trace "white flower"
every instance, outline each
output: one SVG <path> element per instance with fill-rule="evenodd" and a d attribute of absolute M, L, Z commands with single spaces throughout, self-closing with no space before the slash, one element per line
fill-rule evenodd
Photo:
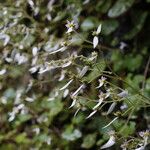
<path fill-rule="evenodd" d="M 111 134 L 110 132 L 110 137 L 108 141 L 107 140 L 107 144 L 106 142 L 102 147 L 101 145 L 101 149 L 105 149 L 110 147 L 114 145 L 115 143 L 115 138 L 113 130 Z"/>
<path fill-rule="evenodd" d="M 67 24 L 66 25 L 67 29 L 68 29 L 66 33 L 70 33 L 73 32 L 76 27 L 76 25 L 73 19 L 71 22 L 67 20 Z"/>
<path fill-rule="evenodd" d="M 93 34 L 94 35 L 93 42 L 93 48 L 95 49 L 98 44 L 99 41 L 98 36 L 99 35 L 101 31 L 101 26 L 103 25 L 100 24 L 97 29 L 97 31 L 94 31 Z"/>
<path fill-rule="evenodd" d="M 40 132 L 40 128 L 37 127 L 33 129 L 33 132 L 35 132 L 37 136 Z"/>
<path fill-rule="evenodd" d="M 99 99 L 97 105 L 96 104 L 93 108 L 94 111 L 96 109 L 102 104 L 103 100 L 107 98 L 106 96 L 107 95 L 102 92 L 100 92 L 99 97 Z"/>
<path fill-rule="evenodd" d="M 139 134 L 143 139 L 144 148 L 148 143 L 148 138 L 150 135 L 150 131 L 148 130 L 140 132 L 139 133 Z"/>
<path fill-rule="evenodd" d="M 14 58 L 14 61 L 18 63 L 18 65 L 20 65 L 28 61 L 28 58 L 24 55 L 22 53 L 22 55 L 19 53 L 17 53 Z"/>
<path fill-rule="evenodd" d="M 106 78 L 102 76 L 100 80 L 99 78 L 99 86 L 95 88 L 99 88 L 103 86 L 106 79 Z"/>

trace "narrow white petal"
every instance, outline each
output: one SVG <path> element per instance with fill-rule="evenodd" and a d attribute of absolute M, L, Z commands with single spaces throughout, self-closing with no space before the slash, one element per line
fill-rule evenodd
<path fill-rule="evenodd" d="M 106 143 L 100 148 L 103 149 L 108 148 L 114 145 L 115 143 L 115 137 L 114 136 L 110 136 L 110 138 L 107 143 Z"/>
<path fill-rule="evenodd" d="M 81 109 L 79 108 L 78 108 L 75 113 L 74 116 L 75 117 L 79 111 Z"/>
<path fill-rule="evenodd" d="M 69 93 L 69 89 L 65 89 L 64 93 L 63 94 L 63 98 L 66 98 L 67 97 Z"/>
<path fill-rule="evenodd" d="M 50 52 L 49 54 L 54 54 L 58 52 L 62 52 L 66 50 L 68 48 L 65 47 L 63 47 L 55 51 Z"/>
<path fill-rule="evenodd" d="M 65 75 L 66 74 L 62 73 L 59 79 L 58 80 L 58 81 L 62 81 L 65 77 Z"/>
<path fill-rule="evenodd" d="M 93 48 L 97 48 L 96 47 L 98 44 L 98 37 L 96 36 L 94 36 L 93 41 Z"/>
<path fill-rule="evenodd" d="M 76 96 L 80 90 L 84 87 L 84 84 L 83 84 L 70 96 L 72 97 Z"/>
<path fill-rule="evenodd" d="M 69 61 L 68 62 L 62 65 L 62 68 L 68 67 L 70 64 L 71 66 L 71 63 L 73 62 Z"/>
<path fill-rule="evenodd" d="M 116 105 L 116 102 L 113 102 L 110 106 L 107 112 L 107 115 L 111 113 L 114 109 Z"/>
<path fill-rule="evenodd" d="M 68 108 L 72 108 L 76 103 L 76 99 L 74 99 L 70 107 Z"/>
<path fill-rule="evenodd" d="M 68 83 L 63 86 L 60 90 L 63 90 L 67 88 L 73 81 L 73 79 L 71 79 Z"/>
<path fill-rule="evenodd" d="M 95 111 L 91 112 L 93 113 L 90 113 L 88 117 L 85 118 L 87 119 L 94 115 L 97 111 L 96 109 Z"/>
<path fill-rule="evenodd" d="M 145 148 L 145 146 L 141 146 L 141 147 L 134 149 L 137 150 L 144 150 Z"/>
<path fill-rule="evenodd" d="M 122 91 L 122 92 L 118 94 L 118 96 L 123 98 L 128 96 L 128 92 L 129 91 L 126 90 Z"/>
<path fill-rule="evenodd" d="M 97 109 L 101 104 L 103 101 L 103 99 L 100 99 L 98 103 L 98 104 L 93 107 L 93 110 Z"/>
<path fill-rule="evenodd" d="M 115 121 L 119 118 L 117 117 L 115 117 L 112 121 L 105 126 L 104 125 L 103 129 L 108 127 L 109 126 Z"/>
<path fill-rule="evenodd" d="M 83 67 L 83 68 L 80 73 L 79 76 L 79 77 L 83 77 L 88 70 L 89 68 L 90 67 L 87 66 Z"/>
<path fill-rule="evenodd" d="M 100 34 L 101 30 L 102 24 L 100 24 L 97 29 L 96 33 L 97 35 Z"/>
<path fill-rule="evenodd" d="M 32 55 L 35 56 L 37 55 L 38 49 L 37 47 L 33 47 L 32 51 Z"/>

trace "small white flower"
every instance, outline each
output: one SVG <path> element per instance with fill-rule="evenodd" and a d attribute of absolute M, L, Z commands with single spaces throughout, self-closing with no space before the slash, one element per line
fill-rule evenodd
<path fill-rule="evenodd" d="M 101 31 L 101 26 L 103 25 L 100 24 L 97 29 L 97 31 L 94 31 L 93 34 L 94 35 L 93 42 L 93 48 L 95 49 L 98 44 L 99 41 L 98 36 L 99 35 Z"/>
<path fill-rule="evenodd" d="M 126 46 L 127 48 L 127 44 L 123 42 L 120 42 L 120 47 L 119 47 L 122 51 Z"/>
<path fill-rule="evenodd" d="M 99 78 L 99 86 L 95 88 L 99 88 L 103 86 L 105 82 L 106 78 L 102 76 L 100 80 Z"/>
<path fill-rule="evenodd" d="M 40 132 L 40 128 L 37 127 L 33 129 L 33 132 L 35 132 L 37 136 Z"/>
<path fill-rule="evenodd" d="M 28 58 L 24 55 L 22 53 L 22 55 L 19 53 L 17 53 L 14 58 L 14 61 L 18 63 L 18 65 L 20 65 L 28 61 Z"/>
<path fill-rule="evenodd" d="M 113 132 L 111 135 L 110 133 L 110 137 L 108 141 L 107 140 L 107 144 L 106 142 L 102 147 L 101 145 L 101 149 L 105 149 L 110 147 L 114 145 L 115 143 L 115 137 Z"/>
<path fill-rule="evenodd" d="M 31 68 L 28 70 L 32 73 L 35 73 L 38 69 L 38 67 L 36 66 Z"/>
<path fill-rule="evenodd" d="M 76 25 L 73 19 L 71 22 L 67 20 L 67 24 L 66 25 L 67 29 L 68 29 L 66 33 L 70 33 L 73 32 L 76 27 Z"/>
<path fill-rule="evenodd" d="M 94 110 L 98 108 L 102 103 L 105 98 L 105 95 L 102 91 L 99 96 L 99 99 L 97 105 L 94 106 L 93 109 Z"/>

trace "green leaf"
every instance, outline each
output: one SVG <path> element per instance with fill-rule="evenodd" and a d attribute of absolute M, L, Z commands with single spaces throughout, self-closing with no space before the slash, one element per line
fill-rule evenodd
<path fill-rule="evenodd" d="M 111 34 L 112 32 L 116 30 L 119 25 L 118 21 L 117 21 L 113 19 L 111 20 L 106 20 L 103 22 L 102 23 L 102 34 L 107 35 Z"/>
<path fill-rule="evenodd" d="M 109 17 L 114 18 L 112 17 L 117 17 L 126 12 L 133 4 L 135 0 L 118 0 L 112 7 L 109 11 L 108 14 Z"/>
<path fill-rule="evenodd" d="M 87 31 L 93 29 L 95 26 L 95 18 L 88 18 L 86 19 L 85 19 L 81 25 L 81 28 L 83 31 Z"/>
<path fill-rule="evenodd" d="M 92 133 L 94 134 L 89 134 L 84 137 L 83 142 L 81 146 L 83 148 L 88 149 L 92 147 L 94 145 L 96 141 L 96 133 Z"/>
<path fill-rule="evenodd" d="M 65 140 L 69 141 L 73 141 L 81 137 L 82 135 L 82 134 L 78 129 L 74 129 L 72 125 L 68 126 L 67 126 L 65 130 L 62 134 L 62 136 Z"/>
<path fill-rule="evenodd" d="M 135 20 L 134 18 L 134 26 L 131 31 L 127 33 L 124 37 L 124 39 L 129 39 L 127 40 L 131 39 L 139 33 L 143 27 L 147 16 L 149 14 L 146 12 L 141 12 L 143 13 L 139 12 L 141 13 L 136 13 L 137 17 L 138 16 Z"/>
<path fill-rule="evenodd" d="M 101 0 L 96 7 L 96 10 L 103 13 L 106 13 L 110 7 L 112 2 L 111 0 Z"/>

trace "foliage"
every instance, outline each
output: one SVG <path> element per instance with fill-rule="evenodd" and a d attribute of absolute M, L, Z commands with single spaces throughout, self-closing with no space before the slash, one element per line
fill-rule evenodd
<path fill-rule="evenodd" d="M 9 150 L 18 149 L 45 149 L 63 149 L 67 150 L 76 149 L 105 149 L 103 148 L 130 150 L 138 148 L 148 149 L 149 139 L 150 113 L 149 115 L 150 97 L 150 55 L 149 51 L 150 43 L 149 38 L 150 15 L 149 11 L 150 5 L 149 0 L 115 0 L 102 0 L 98 1 L 86 0 L 47 0 L 43 1 L 39 0 L 7 0 L 0 2 L 0 88 L 0 120 L 0 149 L 5 149 Z"/>

